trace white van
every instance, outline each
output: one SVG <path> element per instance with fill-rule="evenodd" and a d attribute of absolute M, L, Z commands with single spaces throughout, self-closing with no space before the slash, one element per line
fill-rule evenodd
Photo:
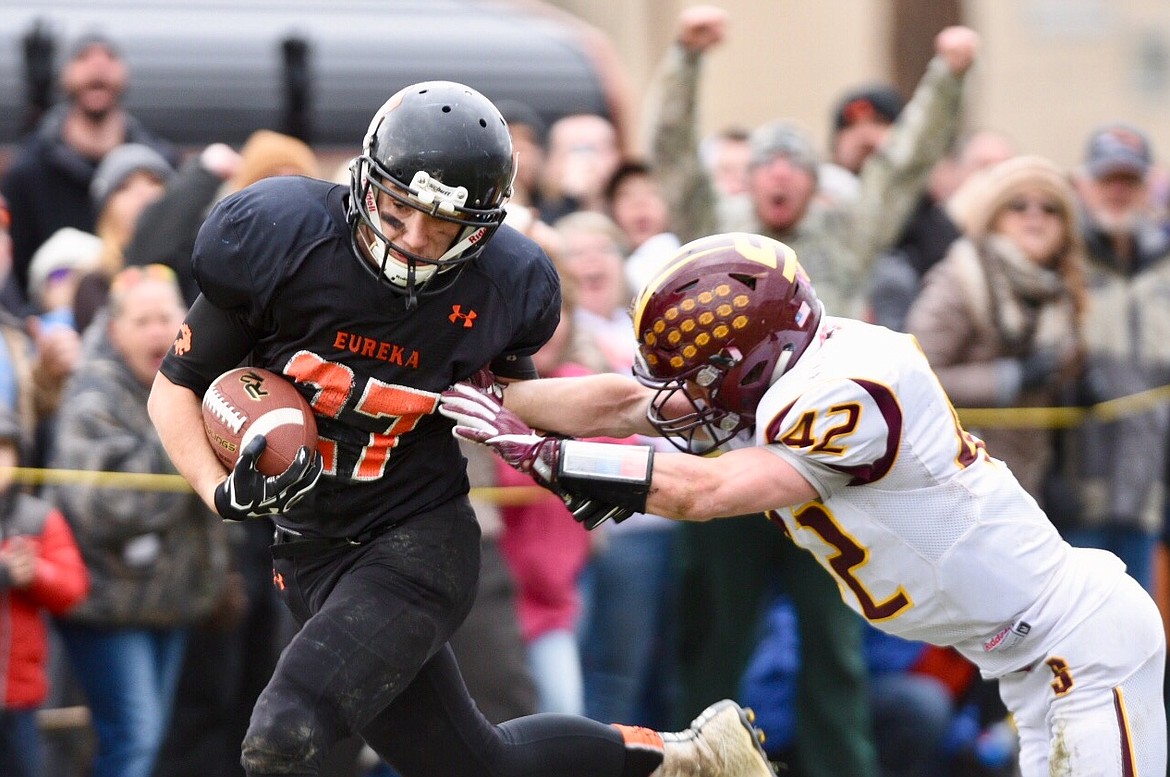
<path fill-rule="evenodd" d="M 455 0 L 54 0 L 4 0 L 0 16 L 0 152 L 19 140 L 47 105 L 58 99 L 57 74 L 74 41 L 87 34 L 100 33 L 116 43 L 129 67 L 131 82 L 125 101 L 129 110 L 159 135 L 187 148 L 218 141 L 239 145 L 254 129 L 267 128 L 298 136 L 319 148 L 357 146 L 374 111 L 400 87 L 420 80 L 447 79 L 467 83 L 494 100 L 509 99 L 528 103 L 546 122 L 572 112 L 599 112 L 621 125 L 622 107 L 605 75 L 615 67 L 609 47 L 597 46 L 596 32 L 564 12 L 538 2 Z"/>

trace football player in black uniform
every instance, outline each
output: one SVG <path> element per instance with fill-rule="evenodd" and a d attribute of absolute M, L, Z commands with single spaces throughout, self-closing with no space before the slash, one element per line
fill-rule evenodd
<path fill-rule="evenodd" d="M 451 82 L 424 82 L 397 92 L 373 117 L 348 187 L 300 177 L 269 178 L 221 201 L 202 226 L 192 260 L 201 291 L 155 381 L 148 408 L 169 453 L 194 489 L 228 521 L 271 516 L 276 525 L 274 581 L 300 626 L 255 707 L 241 756 L 248 775 L 317 775 L 324 753 L 339 739 L 356 732 L 405 777 L 518 777 L 553 773 L 568 777 L 772 776 L 746 712 L 730 701 L 705 710 L 686 732 L 667 734 L 561 715 L 539 715 L 492 726 L 468 696 L 446 641 L 471 608 L 479 566 L 479 529 L 467 498 L 469 483 L 449 420 L 435 413 L 442 390 L 489 368 L 504 381 L 535 377 L 530 358 L 557 326 L 561 291 L 554 267 L 537 245 L 502 223 L 515 167 L 507 126 L 493 104 L 473 89 Z M 266 478 L 253 466 L 264 442 L 249 444 L 230 473 L 220 465 L 202 430 L 200 399 L 213 379 L 242 361 L 282 373 L 295 382 L 314 407 L 320 435 L 317 451 L 303 449 L 286 473 Z"/>

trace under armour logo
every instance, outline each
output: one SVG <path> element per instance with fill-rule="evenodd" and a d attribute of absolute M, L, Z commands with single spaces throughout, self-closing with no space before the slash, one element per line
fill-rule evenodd
<path fill-rule="evenodd" d="M 462 310 L 462 306 L 455 303 L 452 307 L 452 312 L 448 318 L 453 323 L 457 323 L 461 321 L 464 328 L 470 328 L 474 325 L 474 321 L 477 316 L 476 311 L 470 310 L 465 313 Z"/>

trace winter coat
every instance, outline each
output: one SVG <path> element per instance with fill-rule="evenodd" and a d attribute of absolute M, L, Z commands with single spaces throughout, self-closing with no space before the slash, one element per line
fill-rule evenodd
<path fill-rule="evenodd" d="M 28 709 L 38 707 L 47 697 L 48 639 L 42 611 L 61 616 L 85 597 L 88 587 L 88 576 L 73 535 L 61 513 L 42 500 L 22 493 L 11 492 L 0 498 L 0 544 L 8 544 L 15 535 L 33 539 L 37 547 L 37 569 L 31 585 L 23 589 L 12 588 L 5 567 L 0 567 L 0 690 L 0 709 Z"/>
<path fill-rule="evenodd" d="M 1085 220 L 1085 240 L 1089 255 L 1087 266 L 1088 306 L 1085 325 L 1088 381 L 1092 401 L 1116 400 L 1170 383 L 1170 242 L 1156 223 L 1147 220 L 1134 226 L 1135 257 L 1132 263 L 1122 262 L 1089 218 Z M 1068 460 L 1064 467 L 1066 479 L 1077 485 L 1079 525 L 1091 526 L 1109 523 L 1156 533 L 1163 525 L 1164 475 L 1170 424 L 1170 409 L 1164 402 L 1153 406 L 1132 405 L 1116 420 L 1093 419 L 1070 434 L 1065 447 Z"/>
<path fill-rule="evenodd" d="M 33 254 L 39 246 L 60 228 L 69 226 L 93 233 L 96 218 L 90 196 L 90 184 L 99 161 L 83 156 L 64 141 L 61 131 L 70 106 L 62 103 L 49 111 L 17 153 L 0 184 L 0 189 L 8 202 L 12 220 L 10 232 L 13 245 L 13 272 L 15 283 L 26 301 L 28 290 L 28 271 Z M 157 149 L 174 166 L 178 161 L 177 149 L 150 133 L 135 117 L 126 115 L 126 142 L 143 143 Z"/>
<path fill-rule="evenodd" d="M 74 529 L 92 581 L 90 598 L 68 616 L 70 620 L 95 625 L 163 628 L 194 623 L 208 613 L 226 577 L 227 548 L 223 525 L 192 491 L 100 486 L 99 482 L 55 486 L 50 494 Z M 137 381 L 106 338 L 107 323 L 104 316 L 97 318 L 86 337 L 84 356 L 67 388 L 57 422 L 52 463 L 62 469 L 134 473 L 177 474 L 147 414 L 148 388 Z"/>
<path fill-rule="evenodd" d="M 990 234 L 977 244 L 963 238 L 953 244 L 947 255 L 926 274 L 922 291 L 911 307 L 907 319 L 907 331 L 915 335 L 950 399 L 957 407 L 1054 406 L 1067 399 L 1067 387 L 1054 384 L 1023 392 L 1010 385 L 1017 361 L 1042 348 L 1053 348 L 1071 363 L 1079 346 L 1074 320 L 1073 303 L 1058 274 L 1030 262 L 1007 240 Z M 988 428 L 970 430 L 986 442 L 989 454 L 1006 462 L 1023 486 L 1038 499 L 1042 492 L 1043 479 L 1052 460 L 1052 439 L 1047 429 Z"/>

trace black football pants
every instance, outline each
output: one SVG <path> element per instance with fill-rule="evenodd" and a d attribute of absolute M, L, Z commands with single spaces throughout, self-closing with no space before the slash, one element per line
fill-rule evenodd
<path fill-rule="evenodd" d="M 534 715 L 493 727 L 482 715 L 468 694 L 446 641 L 471 609 L 479 566 L 479 528 L 468 501 L 461 499 L 414 517 L 361 545 L 334 548 L 274 546 L 274 577 L 285 601 L 302 627 L 283 652 L 272 679 L 257 701 L 243 746 L 242 763 L 250 777 L 273 775 L 317 775 L 325 753 L 335 743 L 356 731 L 404 777 L 620 777 L 627 757 L 621 734 L 615 728 L 583 718 L 558 715 Z"/>

